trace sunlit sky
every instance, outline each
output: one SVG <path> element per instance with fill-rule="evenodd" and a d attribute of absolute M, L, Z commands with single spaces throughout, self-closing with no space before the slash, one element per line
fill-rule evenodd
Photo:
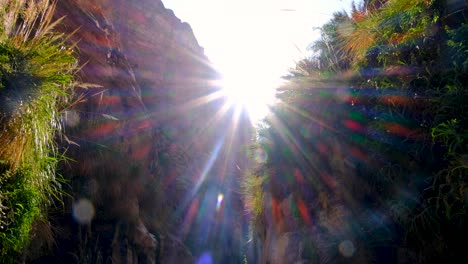
<path fill-rule="evenodd" d="M 272 102 L 274 97 L 274 90 L 280 82 L 280 77 L 287 73 L 288 68 L 293 67 L 294 63 L 307 55 L 307 46 L 319 37 L 319 30 L 313 29 L 327 22 L 335 11 L 345 10 L 349 12 L 352 0 L 328 0 L 324 1 L 314 0 L 163 0 L 165 7 L 173 10 L 177 17 L 190 24 L 199 43 L 205 50 L 206 55 L 223 76 L 223 87 L 233 103 L 245 106 L 254 122 L 263 117 L 268 111 L 266 105 Z"/>

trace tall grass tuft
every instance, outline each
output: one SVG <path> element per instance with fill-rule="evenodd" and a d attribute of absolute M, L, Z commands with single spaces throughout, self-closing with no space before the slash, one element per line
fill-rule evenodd
<path fill-rule="evenodd" d="M 24 247 L 28 241 L 32 224 L 38 217 L 45 216 L 47 208 L 60 194 L 60 181 L 55 172 L 57 163 L 61 158 L 54 140 L 60 129 L 60 113 L 70 102 L 74 81 L 74 74 L 77 70 L 77 61 L 74 55 L 74 48 L 66 45 L 67 36 L 53 30 L 61 20 L 54 20 L 55 1 L 45 0 L 1 0 L 0 5 L 0 259 L 7 259 Z"/>
<path fill-rule="evenodd" d="M 374 48 L 374 52 L 380 52 L 379 58 L 387 56 L 382 51 L 383 48 L 397 50 L 403 45 L 413 42 L 420 38 L 430 37 L 430 31 L 433 23 L 438 19 L 437 15 L 429 16 L 431 8 L 432 10 L 435 1 L 417 0 L 401 0 L 397 1 L 385 1 L 379 8 L 372 11 L 368 10 L 355 10 L 352 15 L 354 28 L 350 34 L 342 37 L 344 44 L 344 50 L 346 50 L 352 62 L 356 65 L 363 62 L 369 54 Z"/>

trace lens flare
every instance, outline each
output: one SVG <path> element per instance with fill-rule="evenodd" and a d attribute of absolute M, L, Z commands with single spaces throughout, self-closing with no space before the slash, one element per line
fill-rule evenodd
<path fill-rule="evenodd" d="M 196 263 L 199 264 L 211 264 L 213 263 L 213 259 L 210 253 L 211 252 L 204 252 L 197 261 Z"/>
<path fill-rule="evenodd" d="M 74 127 L 78 125 L 80 121 L 80 117 L 78 113 L 76 111 L 72 110 L 68 110 L 67 112 L 66 110 L 62 116 L 62 119 L 66 124 L 67 125 L 71 127 Z"/>
<path fill-rule="evenodd" d="M 343 240 L 339 245 L 339 250 L 341 254 L 345 257 L 349 257 L 348 258 L 353 256 L 355 252 L 355 247 L 353 243 L 349 240 Z"/>
<path fill-rule="evenodd" d="M 262 149 L 256 149 L 254 153 L 254 158 L 256 162 L 261 163 L 265 163 L 267 160 L 267 153 Z"/>
<path fill-rule="evenodd" d="M 218 193 L 216 208 L 217 212 L 219 210 L 222 204 L 224 197 L 224 196 L 221 192 L 219 195 Z"/>
<path fill-rule="evenodd" d="M 93 204 L 87 199 L 83 198 L 74 203 L 73 206 L 73 216 L 76 221 L 81 224 L 89 224 L 94 217 L 95 213 L 95 210 Z"/>

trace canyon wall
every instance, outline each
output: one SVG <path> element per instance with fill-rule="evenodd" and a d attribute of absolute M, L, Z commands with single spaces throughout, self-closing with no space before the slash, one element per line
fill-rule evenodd
<path fill-rule="evenodd" d="M 57 247 L 51 253 L 35 257 L 49 261 L 86 262 L 139 263 L 189 263 L 207 257 L 224 263 L 237 262 L 242 256 L 244 226 L 242 206 L 238 192 L 238 178 L 246 163 L 246 158 L 242 153 L 242 147 L 249 142 L 252 132 L 250 123 L 245 113 L 237 112 L 234 107 L 226 107 L 226 100 L 219 92 L 219 73 L 214 70 L 197 41 L 189 24 L 182 22 L 158 0 L 131 1 L 115 0 L 62 0 L 57 3 L 56 18 L 65 17 L 58 29 L 66 33 L 74 32 L 68 41 L 76 44 L 76 54 L 82 67 L 78 75 L 80 82 L 93 85 L 76 86 L 76 103 L 62 115 L 65 131 L 61 145 L 70 160 L 63 165 L 61 171 L 67 182 L 69 196 L 64 201 L 64 213 L 52 214 L 50 220 L 53 227 Z"/>

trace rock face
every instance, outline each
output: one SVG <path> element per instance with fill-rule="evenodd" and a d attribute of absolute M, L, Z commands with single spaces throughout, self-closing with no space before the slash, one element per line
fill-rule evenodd
<path fill-rule="evenodd" d="M 182 22 L 158 0 L 129 1 L 119 0 L 60 0 L 57 5 L 56 17 L 65 17 L 60 29 L 67 34 L 76 30 L 69 42 L 77 42 L 77 55 L 82 68 L 79 74 L 81 82 L 96 84 L 98 88 L 77 88 L 79 103 L 64 113 L 65 138 L 63 145 L 72 161 L 63 166 L 62 173 L 69 182 L 72 198 L 65 200 L 65 214 L 53 215 L 52 220 L 56 227 L 57 250 L 46 257 L 68 262 L 157 263 L 193 263 L 200 256 L 223 262 L 236 262 L 240 255 L 244 230 L 237 178 L 247 159 L 241 155 L 241 147 L 251 139 L 250 124 L 246 115 L 224 106 L 227 101 L 220 95 L 217 83 L 219 75 L 210 65 L 188 24 Z"/>

